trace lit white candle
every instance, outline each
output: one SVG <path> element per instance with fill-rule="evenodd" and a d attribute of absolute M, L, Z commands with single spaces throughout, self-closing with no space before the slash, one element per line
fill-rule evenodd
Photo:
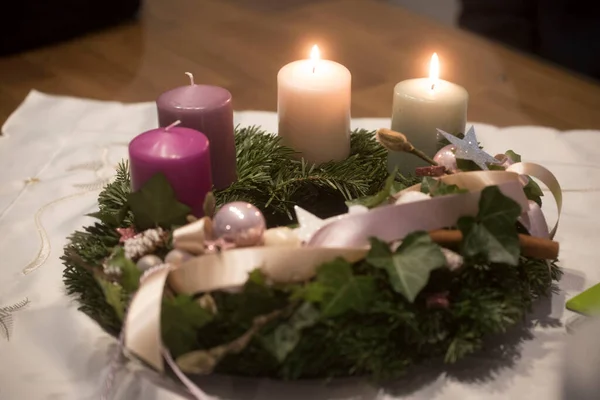
<path fill-rule="evenodd" d="M 429 78 L 421 78 L 402 81 L 395 86 L 393 102 L 392 129 L 403 133 L 414 146 L 432 158 L 438 150 L 437 128 L 453 134 L 464 133 L 466 124 L 468 99 L 468 92 L 462 87 L 450 82 L 439 79 L 439 64 L 438 55 L 434 53 L 431 60 Z M 416 156 L 406 153 L 390 152 L 388 156 L 388 169 L 391 173 L 396 167 L 403 174 L 414 174 L 416 167 L 428 165 Z"/>
<path fill-rule="evenodd" d="M 278 74 L 278 133 L 284 144 L 299 152 L 299 156 L 312 163 L 318 164 L 333 160 L 338 161 L 348 157 L 350 150 L 350 116 L 351 94 L 351 75 L 348 69 L 339 63 L 320 59 L 318 48 L 315 44 L 311 52 L 311 59 L 292 62 L 281 68 Z"/>

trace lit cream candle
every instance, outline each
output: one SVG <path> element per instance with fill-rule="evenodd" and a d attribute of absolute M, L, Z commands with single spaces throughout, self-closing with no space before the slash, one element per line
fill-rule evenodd
<path fill-rule="evenodd" d="M 348 157 L 350 150 L 350 116 L 351 94 L 351 75 L 348 69 L 339 63 L 320 59 L 318 48 L 315 44 L 311 52 L 311 59 L 292 62 L 281 68 L 278 74 L 278 133 L 284 144 L 297 151 L 306 161 L 317 164 L 333 160 L 338 161 Z"/>
<path fill-rule="evenodd" d="M 465 133 L 468 99 L 468 92 L 462 87 L 450 82 L 439 79 L 439 64 L 438 55 L 434 53 L 431 60 L 429 78 L 421 78 L 402 81 L 395 86 L 393 99 L 392 130 L 402 132 L 414 146 L 432 158 L 438 150 L 437 128 L 453 134 Z M 396 167 L 403 174 L 414 174 L 415 168 L 427 165 L 424 161 L 409 153 L 390 152 L 388 156 L 388 169 L 391 173 Z"/>

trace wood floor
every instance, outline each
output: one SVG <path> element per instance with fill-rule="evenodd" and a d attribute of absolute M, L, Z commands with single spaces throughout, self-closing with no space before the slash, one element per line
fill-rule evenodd
<path fill-rule="evenodd" d="M 224 86 L 232 92 L 236 109 L 276 110 L 276 75 L 279 68 L 290 61 L 306 57 L 312 44 L 318 43 L 324 57 L 335 60 L 347 66 L 353 74 L 353 117 L 386 117 L 390 115 L 393 85 L 398 81 L 426 75 L 429 58 L 435 50 L 440 56 L 442 78 L 463 85 L 470 93 L 469 119 L 503 126 L 524 124 L 545 125 L 562 129 L 585 128 L 600 128 L 600 85 L 534 59 L 518 54 L 474 36 L 418 16 L 382 0 L 147 0 L 138 21 L 54 46 L 0 59 L 0 121 L 4 121 L 32 88 L 51 93 L 130 102 L 154 100 L 162 91 L 187 83 L 186 71 L 194 72 L 197 82 Z"/>

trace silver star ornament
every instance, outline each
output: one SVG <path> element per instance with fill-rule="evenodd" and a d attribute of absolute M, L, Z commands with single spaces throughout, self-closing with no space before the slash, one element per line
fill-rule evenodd
<path fill-rule="evenodd" d="M 456 147 L 455 154 L 456 158 L 470 160 L 474 162 L 483 170 L 489 170 L 487 164 L 499 164 L 499 161 L 479 148 L 479 144 L 476 137 L 475 132 L 472 126 L 465 135 L 463 139 L 458 138 L 458 137 L 441 130 L 437 129 L 438 133 L 448 140 L 448 141 Z"/>

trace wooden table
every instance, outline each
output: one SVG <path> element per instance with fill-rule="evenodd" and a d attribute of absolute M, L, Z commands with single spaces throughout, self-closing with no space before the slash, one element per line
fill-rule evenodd
<path fill-rule="evenodd" d="M 382 1 L 370 0 L 146 0 L 139 21 L 97 33 L 63 44 L 0 59 L 0 121 L 4 121 L 32 88 L 45 92 L 128 102 L 153 100 L 163 91 L 189 82 L 184 71 L 194 72 L 197 82 L 224 86 L 233 93 L 236 109 L 276 110 L 276 75 L 279 68 L 290 61 L 306 57 L 312 43 L 318 43 L 324 56 L 346 65 L 353 74 L 353 117 L 386 117 L 390 115 L 393 85 L 400 80 L 427 75 L 429 57 L 435 50 L 441 56 L 441 77 L 464 86 L 470 93 L 469 119 L 503 126 L 526 124 L 553 126 L 560 129 L 600 128 L 600 85 L 534 59 L 514 52 L 465 32 L 444 27 Z"/>

